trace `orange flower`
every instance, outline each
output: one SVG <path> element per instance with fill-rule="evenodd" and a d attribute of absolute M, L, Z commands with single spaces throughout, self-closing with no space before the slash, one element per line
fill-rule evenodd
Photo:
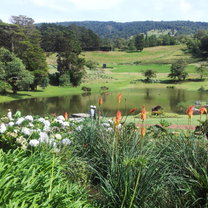
<path fill-rule="evenodd" d="M 146 133 L 146 131 L 145 127 L 142 127 L 141 129 L 141 133 L 142 137 L 144 137 Z"/>
<path fill-rule="evenodd" d="M 189 109 L 186 110 L 186 114 L 187 114 L 189 118 L 192 118 L 193 114 L 193 108 L 196 106 L 193 105 L 187 108 Z"/>
<path fill-rule="evenodd" d="M 65 111 L 64 116 L 65 120 L 68 120 L 68 113 L 66 112 Z"/>
<path fill-rule="evenodd" d="M 130 109 L 129 113 L 132 113 L 136 111 L 136 108 L 131 108 L 133 109 Z"/>
<path fill-rule="evenodd" d="M 146 120 L 146 109 L 144 105 L 142 108 L 141 114 L 141 118 L 143 121 Z"/>
<path fill-rule="evenodd" d="M 100 95 L 99 101 L 99 105 L 102 105 L 103 103 L 102 95 L 101 97 Z"/>
<path fill-rule="evenodd" d="M 122 94 L 120 92 L 118 95 L 118 103 L 120 103 L 122 96 Z"/>
<path fill-rule="evenodd" d="M 207 114 L 207 109 L 205 107 L 201 107 L 199 110 L 200 114 L 205 114 L 203 113 Z"/>
<path fill-rule="evenodd" d="M 116 119 L 115 124 L 118 125 L 119 125 L 119 124 L 121 120 L 121 112 L 119 111 L 117 111 L 116 115 Z"/>

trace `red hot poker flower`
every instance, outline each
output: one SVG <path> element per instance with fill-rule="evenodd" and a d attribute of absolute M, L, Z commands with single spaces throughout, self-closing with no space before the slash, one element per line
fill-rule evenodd
<path fill-rule="evenodd" d="M 133 109 L 130 109 L 129 113 L 132 113 L 136 111 L 136 108 L 131 108 Z"/>
<path fill-rule="evenodd" d="M 120 103 L 122 96 L 121 92 L 120 94 L 119 92 L 117 99 L 118 97 L 118 103 Z"/>
<path fill-rule="evenodd" d="M 119 125 L 119 124 L 121 120 L 121 112 L 119 111 L 117 111 L 116 116 L 116 120 L 115 124 L 118 125 Z"/>
<path fill-rule="evenodd" d="M 190 105 L 186 111 L 186 115 L 187 114 L 189 118 L 192 118 L 193 114 L 193 109 L 195 106 L 193 104 L 191 107 Z"/>
<path fill-rule="evenodd" d="M 199 110 L 200 114 L 205 114 L 203 113 L 207 114 L 207 109 L 205 107 L 201 107 Z"/>
<path fill-rule="evenodd" d="M 146 133 L 146 131 L 145 127 L 142 127 L 141 129 L 141 133 L 142 137 L 144 137 Z"/>
<path fill-rule="evenodd" d="M 102 95 L 99 99 L 99 105 L 102 105 L 103 104 L 103 100 Z"/>
<path fill-rule="evenodd" d="M 143 121 L 146 120 L 146 109 L 144 105 L 142 108 L 141 117 L 141 118 Z"/>
<path fill-rule="evenodd" d="M 66 112 L 65 111 L 64 116 L 65 120 L 68 120 L 68 113 Z"/>

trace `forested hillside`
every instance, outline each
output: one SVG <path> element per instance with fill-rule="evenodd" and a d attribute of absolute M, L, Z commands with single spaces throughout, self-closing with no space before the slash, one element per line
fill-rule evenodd
<path fill-rule="evenodd" d="M 65 26 L 74 25 L 85 27 L 93 31 L 101 37 L 104 38 L 126 38 L 139 33 L 145 33 L 151 30 L 169 30 L 173 33 L 176 33 L 177 35 L 184 34 L 182 35 L 192 34 L 199 30 L 208 30 L 208 24 L 207 22 L 203 22 L 181 21 L 147 21 L 125 22 L 127 23 L 112 22 L 86 21 L 82 21 L 78 22 L 60 22 L 55 24 L 57 24 Z"/>

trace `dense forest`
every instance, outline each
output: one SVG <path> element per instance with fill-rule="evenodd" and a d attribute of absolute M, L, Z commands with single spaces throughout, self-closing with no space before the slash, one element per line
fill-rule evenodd
<path fill-rule="evenodd" d="M 131 36 L 135 35 L 139 33 L 147 33 L 148 31 L 155 30 L 169 30 L 173 33 L 179 35 L 184 35 L 193 34 L 199 30 L 208 30 L 208 23 L 204 22 L 181 21 L 140 21 L 121 23 L 112 21 L 110 22 L 88 21 L 82 21 L 78 22 L 60 22 L 55 24 L 66 26 L 75 25 L 79 26 L 84 27 L 91 30 L 97 34 L 102 38 L 127 38 Z"/>

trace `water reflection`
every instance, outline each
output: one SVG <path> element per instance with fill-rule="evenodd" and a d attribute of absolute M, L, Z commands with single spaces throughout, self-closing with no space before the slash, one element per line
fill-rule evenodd
<path fill-rule="evenodd" d="M 206 93 L 194 92 L 178 89 L 152 89 L 154 88 L 140 89 L 134 89 L 129 89 L 121 91 L 123 96 L 121 102 L 118 106 L 117 100 L 117 96 L 118 92 L 112 92 L 102 93 L 103 101 L 102 110 L 106 116 L 110 116 L 115 115 L 115 112 L 119 109 L 123 112 L 121 113 L 127 112 L 132 108 L 141 109 L 141 106 L 145 104 L 149 112 L 153 106 L 159 105 L 163 107 L 164 111 L 169 112 L 177 112 L 176 106 L 180 103 L 187 103 L 194 104 L 195 100 L 206 101 L 208 97 Z M 56 97 L 44 98 L 37 98 L 14 101 L 6 103 L 0 103 L 0 116 L 6 113 L 8 108 L 11 108 L 13 112 L 20 110 L 23 114 L 44 115 L 54 113 L 58 114 L 62 114 L 67 111 L 69 114 L 82 112 L 84 113 L 88 112 L 90 105 L 98 105 L 98 100 L 101 94 L 86 94 L 82 95 L 76 95 Z"/>

